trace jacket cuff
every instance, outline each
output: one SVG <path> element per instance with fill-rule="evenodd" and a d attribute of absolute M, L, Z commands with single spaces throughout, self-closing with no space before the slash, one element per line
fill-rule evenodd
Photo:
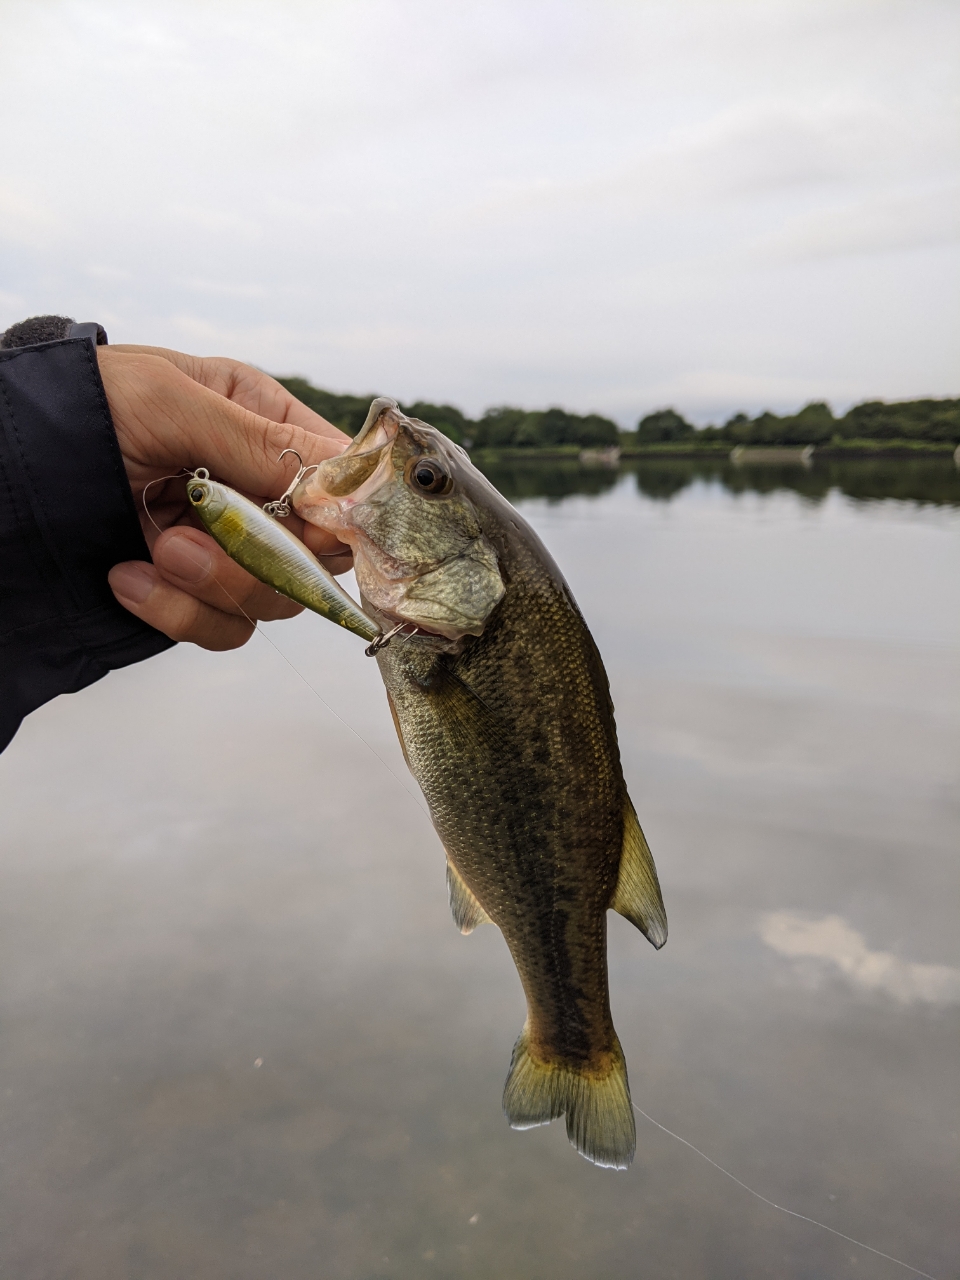
<path fill-rule="evenodd" d="M 159 653 L 174 642 L 123 609 L 112 595 L 105 575 L 119 561 L 149 559 L 102 385 L 93 342 L 86 336 L 0 349 L 0 750 L 11 739 L 24 715 L 59 693 L 78 691 L 114 669 Z"/>

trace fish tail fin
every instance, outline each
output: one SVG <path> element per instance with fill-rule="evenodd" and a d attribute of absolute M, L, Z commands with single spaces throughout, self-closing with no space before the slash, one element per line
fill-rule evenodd
<path fill-rule="evenodd" d="M 620 1169 L 628 1168 L 635 1154 L 636 1128 L 623 1053 L 615 1037 L 605 1070 L 583 1069 L 558 1060 L 542 1061 L 530 1051 L 527 1026 L 515 1045 L 503 1097 L 503 1107 L 512 1127 L 522 1129 L 540 1126 L 565 1114 L 568 1139 L 580 1154 L 599 1166 Z"/>

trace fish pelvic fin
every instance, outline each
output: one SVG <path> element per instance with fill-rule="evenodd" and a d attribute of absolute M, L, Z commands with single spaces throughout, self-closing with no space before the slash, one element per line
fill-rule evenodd
<path fill-rule="evenodd" d="M 666 943 L 668 931 L 666 915 L 654 861 L 631 801 L 625 799 L 623 840 L 618 881 L 610 907 L 634 924 L 658 950 Z"/>
<path fill-rule="evenodd" d="M 524 1129 L 546 1124 L 562 1115 L 566 1116 L 567 1137 L 582 1156 L 601 1167 L 625 1170 L 633 1160 L 636 1142 L 636 1127 L 623 1054 L 616 1037 L 604 1071 L 581 1069 L 559 1060 L 542 1061 L 531 1052 L 527 1026 L 515 1045 L 503 1097 L 504 1112 L 513 1128 Z"/>
<path fill-rule="evenodd" d="M 395 728 L 405 763 L 412 774 L 413 771 L 404 739 L 401 725 L 393 698 L 389 690 L 385 690 L 393 722 Z"/>
<path fill-rule="evenodd" d="M 446 877 L 450 906 L 455 923 L 462 934 L 469 935 L 479 924 L 492 923 L 491 919 L 448 858 Z"/>

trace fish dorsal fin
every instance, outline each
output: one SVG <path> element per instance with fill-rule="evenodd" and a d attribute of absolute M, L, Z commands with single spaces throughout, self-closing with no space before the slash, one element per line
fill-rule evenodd
<path fill-rule="evenodd" d="M 451 910 L 455 922 L 461 933 L 465 935 L 470 934 L 478 925 L 492 921 L 488 915 L 448 858 L 447 865 L 447 885 Z"/>
<path fill-rule="evenodd" d="M 624 813 L 624 832 L 618 883 L 610 906 L 636 926 L 658 950 L 667 941 L 667 920 L 653 858 L 631 802 L 626 798 Z"/>

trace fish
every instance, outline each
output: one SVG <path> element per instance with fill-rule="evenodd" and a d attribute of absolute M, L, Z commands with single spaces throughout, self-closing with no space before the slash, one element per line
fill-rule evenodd
<path fill-rule="evenodd" d="M 237 491 L 210 478 L 203 468 L 187 482 L 188 499 L 204 527 L 229 556 L 256 578 L 289 598 L 368 641 L 378 640 L 382 634 L 380 624 L 366 614 L 303 543 L 276 519 Z"/>
<path fill-rule="evenodd" d="M 659 948 L 667 941 L 667 922 L 655 865 L 623 779 L 609 684 L 599 652 L 562 573 L 535 532 L 471 462 L 466 452 L 428 424 L 403 414 L 395 400 L 375 399 L 360 433 L 340 456 L 323 461 L 292 493 L 298 515 L 351 545 L 363 607 L 387 630 L 405 626 L 376 656 L 403 754 L 426 799 L 434 826 L 445 849 L 449 900 L 455 922 L 464 935 L 488 920 L 500 928 L 518 971 L 527 1001 L 527 1019 L 515 1045 L 503 1095 L 503 1108 L 513 1128 L 535 1127 L 565 1115 L 568 1138 L 582 1155 L 599 1166 L 626 1169 L 635 1154 L 636 1131 L 625 1060 L 611 1017 L 606 952 L 607 911 L 618 911 Z"/>

